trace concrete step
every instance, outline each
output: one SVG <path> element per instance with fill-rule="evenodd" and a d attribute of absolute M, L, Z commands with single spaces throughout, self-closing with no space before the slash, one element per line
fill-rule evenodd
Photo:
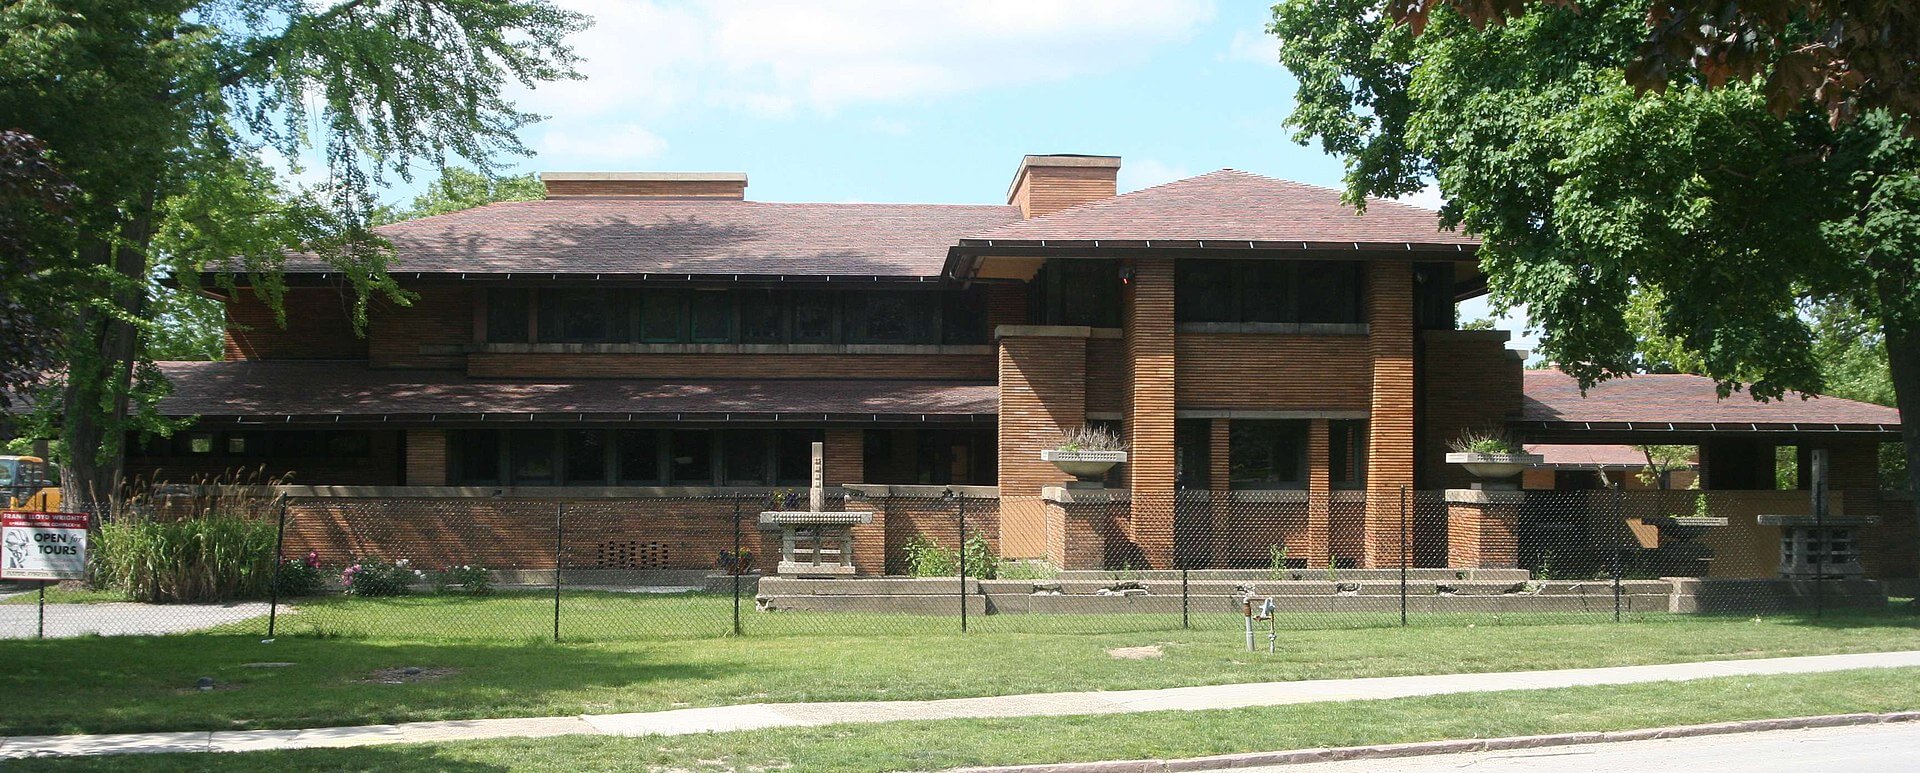
<path fill-rule="evenodd" d="M 1443 582 L 1462 581 L 1505 582 L 1519 582 L 1530 579 L 1530 572 L 1524 569 L 1490 568 L 1411 568 L 1406 571 L 1409 579 Z M 1100 570 L 1069 570 L 1059 572 L 1055 579 L 1063 581 L 1178 580 L 1182 573 L 1176 570 L 1114 571 Z M 1187 571 L 1188 580 L 1269 581 L 1274 579 L 1272 569 L 1196 569 Z M 1402 572 L 1398 568 L 1381 569 L 1337 569 L 1340 580 L 1367 582 L 1391 579 L 1397 581 Z M 1322 580 L 1326 579 L 1326 570 L 1323 566 L 1285 570 L 1283 579 Z"/>
<path fill-rule="evenodd" d="M 960 589 L 958 577 L 930 578 L 911 578 L 907 577 L 808 579 L 765 577 L 758 582 L 759 595 L 777 596 L 817 595 L 822 596 L 954 595 Z M 965 586 L 968 593 L 979 593 L 980 582 L 970 578 Z"/>
<path fill-rule="evenodd" d="M 873 596 L 827 595 L 760 596 L 756 598 L 757 608 L 764 612 L 819 612 L 958 616 L 963 597 L 969 615 L 986 615 L 989 607 L 987 597 L 975 594 L 964 597 L 949 595 L 879 595 Z"/>
<path fill-rule="evenodd" d="M 1344 581 L 1337 583 L 1322 581 L 1189 581 L 1185 586 L 1187 595 L 1237 596 L 1241 587 L 1252 585 L 1254 596 L 1334 596 L 1337 585 L 1350 582 L 1359 586 L 1358 594 L 1364 596 L 1399 596 L 1401 587 L 1395 577 L 1392 581 Z M 1057 590 L 1063 595 L 1098 595 L 1098 591 L 1115 586 L 1116 582 L 987 580 L 979 583 L 979 590 L 990 595 L 1027 594 L 1045 590 Z M 1442 584 L 1452 588 L 1455 595 L 1466 596 L 1506 595 L 1522 583 L 1514 582 L 1455 582 L 1409 581 L 1407 595 L 1437 595 Z M 1613 595 L 1611 581 L 1546 581 L 1536 595 Z M 1621 582 L 1623 593 L 1667 593 L 1672 588 L 1669 582 L 1656 580 L 1634 580 Z M 1181 595 L 1183 585 L 1177 580 L 1134 581 L 1154 595 Z"/>

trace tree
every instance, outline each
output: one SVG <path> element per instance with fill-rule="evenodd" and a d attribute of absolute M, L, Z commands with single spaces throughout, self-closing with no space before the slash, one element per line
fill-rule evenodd
<path fill-rule="evenodd" d="M 44 143 L 20 132 L 0 130 L 0 408 L 8 408 L 55 370 L 60 328 L 55 311 L 64 299 L 56 295 L 56 281 L 46 254 L 61 250 L 72 226 L 73 186 L 48 160 Z"/>
<path fill-rule="evenodd" d="M 96 502 L 114 495 L 120 478 L 122 440 L 128 430 L 156 427 L 142 408 L 166 389 L 147 356 L 158 318 L 151 277 L 170 276 L 191 294 L 206 274 L 230 293 L 240 278 L 275 309 L 286 290 L 278 272 L 290 250 L 308 251 L 338 269 L 362 322 L 368 301 L 379 295 L 405 303 L 406 296 L 386 273 L 388 247 L 370 232 L 375 189 L 421 162 L 439 166 L 456 156 L 486 172 L 495 155 L 525 153 L 514 132 L 539 117 L 514 109 L 505 90 L 575 76 L 566 36 L 585 25 L 583 18 L 540 0 L 25 0 L 0 7 L 0 128 L 12 127 L 44 143 L 48 160 L 77 190 L 69 246 L 42 254 L 73 301 L 62 321 L 62 383 L 41 400 L 71 451 L 67 481 L 76 502 Z M 299 160 L 312 151 L 324 158 L 328 182 L 314 191 L 288 187 L 262 157 Z"/>
<path fill-rule="evenodd" d="M 1693 463 L 1697 450 L 1696 446 L 1678 445 L 1637 445 L 1633 447 L 1642 453 L 1646 460 L 1646 467 L 1637 475 L 1643 484 L 1663 489 L 1670 488 L 1670 473 L 1674 471 L 1684 469 Z"/>
<path fill-rule="evenodd" d="M 1526 304 L 1541 333 L 1540 351 L 1584 385 L 1635 371 L 1639 342 L 1627 320 L 1635 293 L 1649 293 L 1648 328 L 1699 355 L 1699 369 L 1718 382 L 1723 396 L 1742 389 L 1758 400 L 1822 391 L 1827 384 L 1806 306 L 1837 303 L 1878 329 L 1887 353 L 1896 402 L 1905 417 L 1920 416 L 1920 152 L 1906 115 L 1877 106 L 1836 124 L 1821 102 L 1799 101 L 1781 115 L 1772 84 L 1785 70 L 1749 79 L 1710 69 L 1667 69 L 1668 89 L 1641 93 L 1627 80 L 1647 35 L 1648 4 L 1597 3 L 1576 8 L 1492 1 L 1470 5 L 1509 7 L 1503 24 L 1478 27 L 1447 5 L 1433 4 L 1423 33 L 1395 22 L 1392 2 L 1289 0 L 1277 6 L 1271 31 L 1281 38 L 1281 61 L 1300 79 L 1299 105 L 1289 119 L 1300 141 L 1313 140 L 1346 160 L 1348 196 L 1404 196 L 1435 178 L 1445 198 L 1441 220 L 1482 237 L 1481 257 L 1496 304 Z M 1920 473 L 1920 421 L 1903 421 L 1909 480 Z M 1812 46 L 1819 32 L 1801 24 L 1775 36 L 1786 51 Z"/>
<path fill-rule="evenodd" d="M 501 177 L 491 177 L 482 173 L 459 167 L 449 167 L 404 209 L 383 208 L 375 217 L 382 222 L 395 222 L 455 212 L 502 201 L 540 200 L 545 197 L 544 185 L 535 174 Z"/>

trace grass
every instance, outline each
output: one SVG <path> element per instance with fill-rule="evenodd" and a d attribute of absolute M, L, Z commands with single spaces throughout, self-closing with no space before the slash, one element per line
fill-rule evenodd
<path fill-rule="evenodd" d="M 1071 690 L 1148 688 L 1259 681 L 1586 667 L 1813 654 L 1920 649 L 1920 617 L 1902 613 L 1831 613 L 1822 621 L 1791 615 L 1758 619 L 1663 615 L 1628 624 L 1589 621 L 1544 625 L 1501 625 L 1427 616 L 1412 628 L 1282 630 L 1277 654 L 1245 652 L 1237 616 L 1198 617 L 1189 631 L 1134 616 L 989 618 L 976 623 L 1028 628 L 957 634 L 953 618 L 746 613 L 749 636 L 713 638 L 731 623 L 730 598 L 596 594 L 566 599 L 562 633 L 600 640 L 556 645 L 551 642 L 551 597 L 509 594 L 487 598 L 435 597 L 302 601 L 274 644 L 262 644 L 258 622 L 243 624 L 234 634 L 0 641 L 0 662 L 35 664 L 33 668 L 0 669 L 0 735 L 329 726 L 406 721 L 638 711 L 762 702 L 942 698 Z M 406 666 L 453 668 L 444 679 L 401 685 L 367 683 L 374 670 Z M 1106 649 L 1160 644 L 1166 655 L 1150 660 L 1116 660 Z M 203 675 L 222 687 L 205 693 L 191 687 Z M 60 690 L 45 690 L 48 673 L 66 675 Z M 256 662 L 291 662 L 287 667 L 250 667 Z M 1302 616 L 1284 624 L 1316 623 Z"/>
<path fill-rule="evenodd" d="M 626 738 L 590 736 L 207 755 L 156 755 L 15 761 L 18 770 L 109 769 L 127 771 L 307 769 L 344 770 L 430 769 L 447 771 L 668 769 L 687 770 L 741 769 L 848 772 L 939 769 L 959 766 L 1199 756 L 1252 751 L 1640 728 L 1709 722 L 1856 712 L 1887 712 L 1920 708 L 1920 669 L 1900 668 L 1780 676 L 1715 678 L 1688 682 L 1516 691 L 1229 710 L 1092 716 L 902 722 L 663 737 Z"/>

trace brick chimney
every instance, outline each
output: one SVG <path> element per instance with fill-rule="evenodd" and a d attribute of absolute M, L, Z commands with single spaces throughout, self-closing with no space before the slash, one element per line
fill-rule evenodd
<path fill-rule="evenodd" d="M 661 199 L 708 199 L 743 200 L 748 176 L 737 172 L 548 172 L 540 174 L 548 197 L 627 197 Z"/>
<path fill-rule="evenodd" d="M 1058 155 L 1028 155 L 1023 158 L 1008 192 L 1008 203 L 1020 207 L 1025 218 L 1037 217 L 1081 204 L 1117 196 L 1117 173 L 1122 162 L 1119 156 Z"/>

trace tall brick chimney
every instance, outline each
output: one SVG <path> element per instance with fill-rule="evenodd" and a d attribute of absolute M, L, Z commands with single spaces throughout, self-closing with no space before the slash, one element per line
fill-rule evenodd
<path fill-rule="evenodd" d="M 735 172 L 549 172 L 540 174 L 549 198 L 587 196 L 668 199 L 711 199 L 742 200 L 747 186 L 747 174 Z"/>
<path fill-rule="evenodd" d="M 1081 204 L 1113 197 L 1117 194 L 1117 173 L 1121 164 L 1121 157 L 1062 154 L 1052 155 L 1028 155 L 1023 158 L 1008 192 L 1008 203 L 1020 207 L 1025 218 L 1037 217 Z"/>

